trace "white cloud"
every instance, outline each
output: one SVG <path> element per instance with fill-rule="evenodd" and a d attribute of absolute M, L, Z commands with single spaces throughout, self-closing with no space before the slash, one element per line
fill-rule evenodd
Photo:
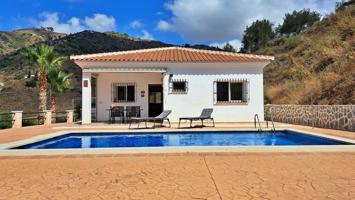
<path fill-rule="evenodd" d="M 143 35 L 140 37 L 141 39 L 150 40 L 154 40 L 154 38 L 148 31 L 144 30 L 141 31 Z"/>
<path fill-rule="evenodd" d="M 51 13 L 49 12 L 45 12 L 40 14 L 41 20 L 32 20 L 34 25 L 37 26 L 49 27 L 53 27 L 54 31 L 58 32 L 67 33 L 72 33 L 79 32 L 85 30 L 92 30 L 101 32 L 106 31 L 114 31 L 116 27 L 116 23 L 114 17 L 103 14 L 97 13 L 91 17 L 87 17 L 83 20 L 76 17 L 72 17 L 67 21 L 61 22 L 59 18 L 59 14 L 56 12 Z"/>
<path fill-rule="evenodd" d="M 135 20 L 130 23 L 130 27 L 136 29 L 137 28 L 141 28 L 145 25 L 139 20 Z"/>
<path fill-rule="evenodd" d="M 107 31 L 114 31 L 116 27 L 116 25 L 115 18 L 112 16 L 108 16 L 104 14 L 97 13 L 92 17 L 85 17 L 84 23 L 85 23 L 87 27 L 91 30 L 102 32 Z"/>
<path fill-rule="evenodd" d="M 245 27 L 257 19 L 269 19 L 272 23 L 277 24 L 281 23 L 285 13 L 306 8 L 320 12 L 322 15 L 334 10 L 335 0 L 320 1 L 316 0 L 269 0 L 265 1 L 257 0 L 195 0 L 173 0 L 165 5 L 167 10 L 171 12 L 172 17 L 167 20 L 160 20 L 158 23 L 156 28 L 159 30 L 176 32 L 182 36 L 185 40 L 198 42 L 207 41 L 224 41 L 231 40 L 236 38 L 241 40 Z"/>
<path fill-rule="evenodd" d="M 69 33 L 77 32 L 82 31 L 86 28 L 80 24 L 80 20 L 78 18 L 74 17 L 70 18 L 68 21 L 63 23 L 59 22 L 59 20 L 58 13 L 49 13 L 45 12 L 40 15 L 43 19 L 44 20 L 37 22 L 39 21 L 34 22 L 38 24 L 38 26 L 49 27 L 53 27 L 56 32 Z"/>
<path fill-rule="evenodd" d="M 222 48 L 228 43 L 233 46 L 236 50 L 237 51 L 239 51 L 242 45 L 240 40 L 236 39 L 232 40 L 231 40 L 224 42 L 218 42 L 210 43 L 210 46 Z"/>
<path fill-rule="evenodd" d="M 157 25 L 157 29 L 159 30 L 168 31 L 173 31 L 173 27 L 169 22 L 162 20 L 160 20 Z"/>

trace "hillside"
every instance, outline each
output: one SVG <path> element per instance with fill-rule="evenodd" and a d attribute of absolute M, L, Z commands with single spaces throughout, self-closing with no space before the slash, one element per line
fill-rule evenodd
<path fill-rule="evenodd" d="M 264 79 L 266 92 L 267 103 L 282 104 L 355 104 L 355 33 L 355 6 L 352 4 L 339 9 L 335 13 L 328 16 L 321 21 L 316 23 L 305 32 L 299 35 L 279 38 L 269 42 L 267 46 L 257 51 L 256 54 L 266 54 L 275 56 L 275 61 L 268 65 L 264 70 Z"/>
<path fill-rule="evenodd" d="M 157 41 L 145 40 L 128 36 L 129 35 L 112 32 L 101 33 L 92 31 L 85 31 L 68 35 L 61 34 L 41 29 L 26 29 L 23 35 L 16 37 L 12 35 L 18 35 L 24 30 L 18 30 L 10 32 L 3 32 L 4 35 L 11 35 L 13 36 L 11 41 L 1 42 L 3 45 L 0 49 L 7 54 L 0 56 L 0 111 L 4 111 L 18 109 L 23 109 L 26 111 L 36 111 L 38 103 L 37 93 L 37 87 L 27 87 L 25 83 L 29 81 L 27 77 L 30 72 L 33 77 L 35 70 L 30 68 L 26 60 L 21 56 L 25 48 L 39 42 L 42 42 L 54 47 L 56 52 L 60 55 L 66 56 L 82 54 L 106 52 L 130 50 L 170 46 L 172 45 Z M 74 89 L 70 92 L 60 95 L 58 102 L 59 110 L 69 109 L 73 107 L 73 101 L 79 101 L 81 92 L 80 84 L 81 80 L 81 70 L 73 61 L 68 61 L 63 64 L 63 70 L 67 72 L 73 73 L 75 78 L 73 82 Z M 191 48 L 220 50 L 219 49 L 203 45 L 195 45 Z M 33 33 L 32 37 L 28 33 Z M 23 43 L 26 39 L 27 43 Z"/>
<path fill-rule="evenodd" d="M 54 39 L 58 39 L 65 36 L 67 34 L 53 32 L 53 31 L 43 28 L 39 28 L 37 29 L 21 29 L 9 32 L 1 31 L 0 32 L 0 55 L 7 54 L 11 53 L 21 48 L 23 48 L 32 45 L 36 43 Z"/>
<path fill-rule="evenodd" d="M 298 35 L 280 37 L 269 42 L 267 46 L 253 53 L 260 54 L 275 55 L 275 60 L 264 69 L 265 95 L 266 103 L 283 104 L 355 104 L 355 33 L 355 9 L 353 3 L 338 9 L 335 13 L 328 16 L 316 23 L 305 32 Z M 172 45 L 157 41 L 144 40 L 137 38 L 131 37 L 126 34 L 112 32 L 102 33 L 90 31 L 85 31 L 69 35 L 56 33 L 46 27 L 41 29 L 25 29 L 8 32 L 0 32 L 0 71 L 0 111 L 19 109 L 27 111 L 35 111 L 37 107 L 37 87 L 25 86 L 30 79 L 25 78 L 34 74 L 35 70 L 31 69 L 21 55 L 25 48 L 41 42 L 53 46 L 58 54 L 66 56 L 77 54 L 93 53 L 163 47 Z M 66 61 L 63 67 L 65 71 L 74 74 L 74 88 L 71 92 L 60 95 L 58 104 L 60 110 L 68 109 L 73 107 L 73 101 L 80 101 L 81 88 L 80 90 L 81 69 L 71 61 Z M 195 45 L 190 47 L 194 48 L 220 50 L 206 45 Z"/>

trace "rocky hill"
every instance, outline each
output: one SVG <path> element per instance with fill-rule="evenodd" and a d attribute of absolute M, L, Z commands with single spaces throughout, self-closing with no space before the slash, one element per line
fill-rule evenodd
<path fill-rule="evenodd" d="M 274 55 L 276 59 L 264 69 L 264 78 L 267 103 L 284 104 L 355 104 L 355 6 L 353 2 L 349 4 L 337 9 L 337 11 L 316 23 L 305 32 L 299 35 L 281 37 L 268 43 L 267 47 L 261 49 L 255 53 Z"/>
<path fill-rule="evenodd" d="M 337 9 L 335 13 L 331 14 L 315 24 L 306 31 L 297 35 L 279 37 L 269 42 L 266 47 L 253 53 L 260 54 L 275 55 L 275 60 L 264 69 L 265 94 L 266 103 L 285 104 L 355 104 L 355 12 L 354 3 L 350 3 Z M 172 45 L 157 41 L 144 40 L 113 32 L 101 33 L 90 31 L 85 31 L 69 35 L 53 32 L 50 28 L 25 29 L 8 32 L 0 32 L 0 111 L 23 109 L 27 111 L 35 111 L 37 107 L 37 87 L 28 83 L 35 71 L 29 67 L 26 61 L 21 55 L 25 48 L 41 42 L 53 46 L 58 54 L 66 56 L 77 54 L 95 53 L 171 46 Z M 60 110 L 68 109 L 73 107 L 73 102 L 80 101 L 81 88 L 80 90 L 81 70 L 72 61 L 66 61 L 63 67 L 65 71 L 74 74 L 74 88 L 71 92 L 60 95 L 58 105 Z M 189 46 L 193 48 L 221 50 L 203 45 Z"/>
<path fill-rule="evenodd" d="M 0 32 L 0 55 L 8 54 L 13 52 L 21 48 L 23 48 L 34 44 L 39 42 L 43 42 L 49 40 L 58 39 L 62 37 L 66 36 L 66 34 L 53 32 L 51 29 L 45 28 L 39 28 L 37 29 L 21 29 L 9 32 L 1 31 Z"/>
<path fill-rule="evenodd" d="M 41 28 L 43 29 L 32 29 L 18 30 L 10 32 L 1 32 L 2 36 L 12 39 L 0 40 L 0 51 L 4 52 L 0 57 L 0 111 L 5 111 L 19 109 L 23 109 L 26 111 L 35 111 L 38 105 L 37 94 L 37 88 L 27 83 L 35 73 L 35 69 L 31 69 L 26 60 L 21 56 L 25 48 L 41 42 L 53 46 L 58 54 L 64 56 L 93 53 L 130 50 L 171 46 L 173 45 L 157 41 L 145 40 L 137 38 L 131 37 L 126 34 L 111 32 L 102 33 L 91 31 L 85 31 L 67 35 L 53 32 L 52 30 Z M 80 100 L 81 88 L 80 90 L 81 71 L 79 67 L 73 62 L 69 60 L 63 64 L 63 70 L 74 74 L 75 79 L 73 81 L 74 89 L 70 92 L 60 95 L 58 102 L 59 110 L 69 109 L 73 107 L 73 101 Z M 221 50 L 216 48 L 203 45 L 195 45 L 191 48 Z"/>

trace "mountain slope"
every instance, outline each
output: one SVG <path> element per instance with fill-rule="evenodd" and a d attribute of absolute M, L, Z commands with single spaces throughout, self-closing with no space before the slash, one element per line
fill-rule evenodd
<path fill-rule="evenodd" d="M 305 32 L 299 35 L 289 37 L 285 36 L 269 42 L 267 46 L 254 53 L 259 54 L 275 55 L 275 61 L 269 64 L 264 70 L 265 93 L 266 103 L 289 104 L 355 104 L 355 9 L 353 3 L 340 9 L 335 13 L 328 16 L 320 22 L 316 23 Z M 58 54 L 66 56 L 77 54 L 82 54 L 139 49 L 172 46 L 163 42 L 144 40 L 113 32 L 101 33 L 90 31 L 85 31 L 68 35 L 56 33 L 48 29 L 27 29 L 8 32 L 0 32 L 0 71 L 0 111 L 23 109 L 27 111 L 37 111 L 37 87 L 25 87 L 28 81 L 26 77 L 29 72 L 33 75 L 36 71 L 30 68 L 27 62 L 21 55 L 26 47 L 42 42 L 54 47 Z M 73 84 L 74 88 L 71 92 L 60 95 L 58 104 L 60 110 L 72 108 L 72 99 L 80 100 L 81 88 L 80 89 L 81 69 L 71 61 L 66 61 L 63 67 L 64 71 L 74 74 Z M 203 45 L 190 46 L 196 48 L 221 50 Z"/>
<path fill-rule="evenodd" d="M 85 31 L 68 35 L 62 35 L 46 30 L 30 29 L 26 29 L 26 34 L 32 31 L 39 34 L 26 39 L 33 42 L 21 43 L 23 39 L 16 40 L 14 36 L 12 41 L 8 41 L 1 49 L 7 52 L 5 55 L 0 55 L 0 111 L 19 109 L 23 109 L 26 111 L 36 111 L 38 103 L 37 100 L 37 94 L 38 92 L 36 87 L 26 87 L 27 82 L 30 80 L 26 78 L 30 72 L 33 76 L 35 69 L 31 69 L 27 62 L 22 56 L 22 54 L 26 47 L 36 44 L 35 40 L 54 47 L 56 52 L 60 55 L 66 56 L 82 54 L 108 52 L 151 48 L 171 46 L 172 45 L 157 41 L 145 40 L 128 36 L 129 35 L 112 32 L 101 33 L 92 31 Z M 81 78 L 81 69 L 74 63 L 69 60 L 63 64 L 63 70 L 74 74 L 73 87 L 75 88 L 70 92 L 59 95 L 59 110 L 69 109 L 73 107 L 72 102 L 73 99 L 80 100 L 81 86 L 80 88 Z M 220 50 L 220 49 L 203 45 L 195 45 L 191 48 Z M 6 32 L 7 35 L 13 35 L 19 31 Z M 46 38 L 44 33 L 50 35 Z M 22 45 L 14 45 L 20 43 Z"/>
<path fill-rule="evenodd" d="M 276 39 L 268 43 L 267 47 L 263 48 L 256 52 L 258 54 L 269 54 L 275 56 L 275 61 L 268 65 L 264 70 L 264 79 L 267 99 L 268 103 L 285 104 L 355 104 L 355 41 L 355 7 L 353 3 L 338 10 L 321 21 L 316 23 L 305 32 L 297 36 L 284 37 Z"/>
<path fill-rule="evenodd" d="M 45 41 L 53 39 L 58 39 L 65 36 L 66 34 L 54 32 L 48 29 L 43 28 L 39 28 L 37 29 L 21 29 L 13 31 L 7 32 L 4 31 L 0 31 L 0 55 L 5 54 L 11 53 L 21 48 L 23 48 L 32 45 L 36 43 Z"/>
<path fill-rule="evenodd" d="M 25 49 L 19 47 L 27 47 L 37 43 L 31 42 L 19 45 L 9 45 L 7 44 L 14 44 L 21 43 L 22 39 L 16 41 L 16 37 L 11 37 L 15 40 L 5 43 L 12 47 L 4 48 L 8 54 L 0 56 L 0 111 L 19 109 L 23 109 L 26 111 L 36 111 L 38 103 L 37 98 L 38 91 L 36 87 L 26 87 L 26 82 L 30 80 L 26 78 L 28 72 L 35 73 L 35 69 L 31 69 L 27 62 L 21 55 Z M 114 33 L 101 33 L 90 31 L 84 31 L 75 34 L 65 35 L 61 35 L 61 37 L 51 38 L 42 37 L 44 34 L 36 34 L 35 36 L 27 38 L 33 41 L 37 41 L 42 42 L 54 47 L 56 52 L 60 55 L 65 56 L 76 54 L 81 54 L 105 52 L 161 47 L 172 46 L 163 42 L 146 40 L 130 37 L 124 34 Z M 69 109 L 73 106 L 72 99 L 79 100 L 81 91 L 80 85 L 81 75 L 81 70 L 76 64 L 68 60 L 63 65 L 63 70 L 74 74 L 73 87 L 72 91 L 59 96 L 59 110 Z M 17 31 L 5 33 L 8 35 L 18 34 Z M 39 30 L 35 29 L 32 31 L 36 32 Z M 30 31 L 27 29 L 26 34 Z"/>

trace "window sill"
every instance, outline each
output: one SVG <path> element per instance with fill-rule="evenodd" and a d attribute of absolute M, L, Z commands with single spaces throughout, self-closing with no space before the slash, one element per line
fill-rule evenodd
<path fill-rule="evenodd" d="M 187 91 L 172 91 L 168 94 L 187 94 Z"/>
<path fill-rule="evenodd" d="M 215 102 L 214 105 L 247 105 L 250 103 L 248 102 Z"/>

